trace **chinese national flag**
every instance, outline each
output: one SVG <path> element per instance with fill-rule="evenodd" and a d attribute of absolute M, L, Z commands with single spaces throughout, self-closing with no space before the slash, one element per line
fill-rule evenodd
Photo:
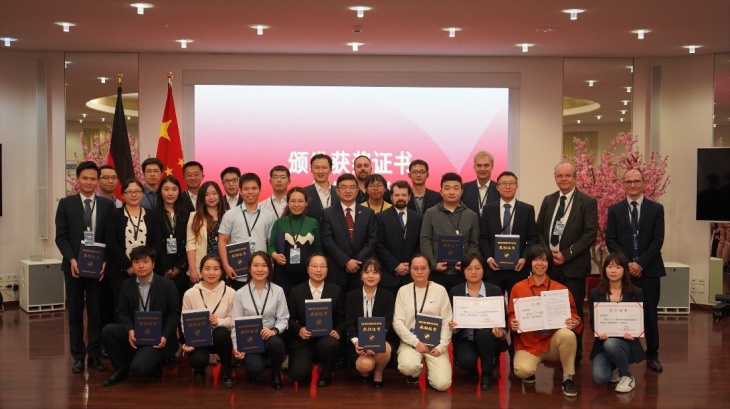
<path fill-rule="evenodd" d="M 126 180 L 135 178 L 132 158 L 122 99 L 122 89 L 119 85 L 117 95 L 117 100 L 116 104 L 107 163 L 115 168 L 119 181 L 113 194 L 120 200 L 122 200 L 121 187 Z"/>
<path fill-rule="evenodd" d="M 168 90 L 167 97 L 161 125 L 156 157 L 162 161 L 164 166 L 163 172 L 163 176 L 172 175 L 179 181 L 184 191 L 186 187 L 183 177 L 183 170 L 184 160 L 180 135 L 172 91 L 172 85 L 168 83 Z"/>

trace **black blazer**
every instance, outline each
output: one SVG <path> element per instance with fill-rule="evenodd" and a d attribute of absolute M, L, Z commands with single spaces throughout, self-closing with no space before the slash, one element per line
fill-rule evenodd
<path fill-rule="evenodd" d="M 591 272 L 591 262 L 590 249 L 594 246 L 598 229 L 597 214 L 597 204 L 596 199 L 575 189 L 573 201 L 571 207 L 559 245 L 559 249 L 565 260 L 565 264 L 557 268 L 561 268 L 566 277 L 573 278 L 586 278 Z M 538 235 L 542 244 L 549 248 L 552 230 L 552 219 L 561 193 L 557 191 L 545 197 L 541 205 L 536 224 Z"/>
<path fill-rule="evenodd" d="M 170 226 L 166 215 L 159 215 L 161 238 L 163 245 L 164 255 L 166 259 L 167 269 L 171 269 L 176 267 L 180 270 L 180 274 L 184 275 L 188 268 L 186 245 L 187 229 L 190 213 L 184 210 L 178 215 L 177 222 L 172 234 L 176 240 L 178 252 L 174 255 L 168 255 L 166 241 L 170 236 Z"/>
<path fill-rule="evenodd" d="M 150 298 L 149 302 L 148 311 L 160 311 L 162 314 L 162 334 L 166 339 L 168 343 L 172 342 L 177 339 L 176 334 L 177 326 L 180 321 L 181 311 L 180 298 L 176 287 L 173 282 L 162 277 L 154 275 L 152 281 L 149 294 Z M 118 322 L 123 326 L 126 332 L 130 330 L 134 329 L 134 312 L 139 310 L 140 297 L 136 278 L 123 281 L 116 310 Z"/>
<path fill-rule="evenodd" d="M 106 271 L 110 279 L 113 280 L 121 273 L 126 274 L 126 270 L 131 267 L 131 262 L 126 253 L 126 239 L 125 230 L 128 219 L 125 212 L 125 207 L 112 209 L 107 222 L 106 237 L 107 251 L 109 255 Z M 152 247 L 157 254 L 155 266 L 155 273 L 161 274 L 168 269 L 160 228 L 158 215 L 156 211 L 145 208 L 145 215 L 143 218 L 147 227 L 146 238 L 147 246 Z"/>
<path fill-rule="evenodd" d="M 595 356 L 602 352 L 603 352 L 603 341 L 598 338 L 595 334 L 594 317 L 594 303 L 599 302 L 608 302 L 605 294 L 599 294 L 599 288 L 595 288 L 591 290 L 589 297 L 590 326 L 595 335 L 593 346 L 590 355 L 590 359 L 593 360 Z M 631 353 L 631 357 L 629 357 L 629 363 L 636 363 L 641 362 L 646 359 L 645 353 L 640 341 L 639 338 L 635 338 L 631 341 L 626 341 L 629 345 Z M 643 302 L 643 295 L 640 289 L 636 289 L 636 293 L 630 296 L 625 296 L 622 302 Z"/>
<path fill-rule="evenodd" d="M 479 215 L 480 213 L 479 192 L 477 179 L 463 184 L 463 192 L 461 200 L 467 207 Z M 494 180 L 490 180 L 489 186 L 487 188 L 487 197 L 483 205 L 496 201 L 498 202 L 500 197 L 496 187 L 496 183 Z"/>
<path fill-rule="evenodd" d="M 395 297 L 390 291 L 379 288 L 375 294 L 372 315 L 374 317 L 384 317 L 386 326 L 386 338 L 393 346 L 393 340 L 397 341 L 397 336 L 392 329 L 392 322 L 394 310 Z M 345 325 L 348 342 L 352 337 L 358 338 L 358 317 L 365 317 L 363 306 L 363 289 L 359 288 L 349 292 L 346 297 L 345 308 Z"/>
<path fill-rule="evenodd" d="M 189 195 L 187 190 L 181 193 L 183 197 L 183 208 L 189 213 L 194 212 L 196 209 L 196 203 L 193 203 L 193 202 Z"/>
<path fill-rule="evenodd" d="M 406 223 L 405 230 L 401 227 L 397 209 L 392 207 L 376 215 L 377 229 L 377 241 L 375 249 L 376 254 L 382 265 L 381 284 L 388 287 L 394 288 L 412 281 L 410 275 L 402 276 L 395 275 L 395 269 L 400 263 L 409 262 L 412 256 L 420 251 L 420 235 L 423 216 L 415 210 L 406 209 Z"/>
<path fill-rule="evenodd" d="M 227 195 L 224 190 L 222 200 L 224 200 L 224 203 L 226 210 L 230 210 L 230 208 L 227 199 Z M 238 199 L 236 205 L 237 206 L 241 205 L 243 203 L 243 199 L 241 194 L 239 192 Z M 219 215 L 219 219 L 223 217 Z"/>
<path fill-rule="evenodd" d="M 311 217 L 321 223 L 323 218 L 324 210 L 325 210 L 322 204 L 314 184 L 305 187 L 308 199 L 307 212 L 307 216 Z M 331 200 L 330 207 L 336 207 L 340 204 L 340 200 L 336 193 L 336 188 L 334 185 L 330 185 L 330 194 Z"/>
<path fill-rule="evenodd" d="M 407 207 L 412 210 L 421 214 L 424 214 L 426 210 L 434 206 L 439 203 L 442 199 L 440 193 L 433 190 L 427 188 L 424 195 L 423 204 L 423 208 L 419 210 L 416 205 L 415 198 L 413 194 L 410 197 Z"/>
<path fill-rule="evenodd" d="M 349 274 L 345 271 L 345 265 L 351 258 L 363 262 L 372 256 L 377 239 L 377 225 L 373 210 L 358 204 L 354 204 L 355 219 L 354 236 L 352 241 L 350 240 L 344 213 L 341 204 L 338 204 L 325 209 L 321 225 L 323 246 L 330 261 L 328 271 L 327 280 L 344 287 L 347 282 Z"/>
<path fill-rule="evenodd" d="M 467 283 L 465 282 L 456 285 L 450 289 L 449 294 L 450 301 L 453 309 L 453 298 L 456 296 L 467 296 Z M 500 287 L 483 281 L 485 288 L 485 293 L 487 297 L 498 296 L 504 297 L 504 295 Z M 505 337 L 504 339 L 496 339 L 498 351 L 504 351 L 508 349 L 509 345 Z M 462 337 L 453 337 L 458 340 Z M 459 332 L 454 332 L 455 335 L 459 334 Z M 505 307 L 505 313 L 507 315 L 507 310 Z M 505 320 L 507 317 L 505 314 Z"/>
<path fill-rule="evenodd" d="M 290 314 L 289 323 L 289 329 L 291 332 L 291 348 L 302 347 L 313 339 L 304 340 L 299 337 L 299 332 L 301 328 L 306 326 L 306 319 L 305 300 L 313 299 L 309 286 L 309 280 L 292 288 L 288 301 L 288 309 Z M 328 298 L 332 299 L 332 318 L 333 328 L 339 335 L 341 339 L 345 337 L 345 318 L 344 297 L 339 286 L 328 282 L 324 282 L 321 297 L 323 299 Z"/>
<path fill-rule="evenodd" d="M 638 258 L 636 262 L 642 267 L 642 274 L 657 278 L 667 275 L 661 253 L 664 239 L 665 226 L 663 206 L 644 197 L 640 207 L 638 243 Z M 633 237 L 630 227 L 630 208 L 628 200 L 624 200 L 609 207 L 608 214 L 608 220 L 605 233 L 607 247 L 610 253 L 621 252 L 631 260 L 633 256 Z"/>
<path fill-rule="evenodd" d="M 521 258 L 525 257 L 530 247 L 539 242 L 535 220 L 535 212 L 533 206 L 516 199 L 512 216 L 513 220 L 512 225 L 511 234 L 520 236 Z M 480 217 L 480 236 L 479 245 L 481 253 L 486 261 L 494 255 L 495 235 L 503 234 L 502 219 L 500 215 L 500 201 L 488 203 L 484 206 L 482 215 Z M 487 264 L 485 272 L 485 276 L 489 276 L 495 272 Z M 525 273 L 530 271 L 530 267 L 525 267 L 520 273 Z"/>
<path fill-rule="evenodd" d="M 55 242 L 62 255 L 62 264 L 61 269 L 66 273 L 70 273 L 70 260 L 78 258 L 83 237 L 83 233 L 86 229 L 86 223 L 84 213 L 84 207 L 79 193 L 71 196 L 62 198 L 59 202 L 55 218 L 56 233 Z M 96 242 L 107 243 L 106 235 L 107 223 L 110 212 L 115 208 L 112 201 L 97 195 L 95 207 L 95 224 L 94 237 Z M 105 269 L 105 276 L 110 271 L 109 265 Z M 104 258 L 109 259 L 108 250 Z"/>

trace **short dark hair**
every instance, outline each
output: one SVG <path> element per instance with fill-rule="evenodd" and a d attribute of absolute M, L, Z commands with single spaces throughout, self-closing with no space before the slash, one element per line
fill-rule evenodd
<path fill-rule="evenodd" d="M 308 257 L 306 261 L 306 266 L 308 267 L 309 264 L 314 257 L 322 257 L 325 261 L 325 263 L 328 267 L 329 265 L 329 261 L 327 257 L 324 253 L 317 252 Z"/>
<path fill-rule="evenodd" d="M 242 187 L 245 182 L 249 182 L 253 181 L 257 183 L 257 184 L 260 190 L 261 186 L 261 180 L 259 176 L 257 174 L 248 172 L 240 176 L 239 181 L 239 188 L 243 188 Z"/>
<path fill-rule="evenodd" d="M 331 169 L 333 165 L 333 163 L 332 158 L 328 155 L 323 153 L 319 153 L 312 156 L 310 160 L 310 165 L 312 165 L 315 160 L 324 159 L 326 159 Z"/>
<path fill-rule="evenodd" d="M 240 178 L 241 176 L 241 172 L 239 168 L 235 167 L 227 167 L 221 172 L 220 177 L 222 181 L 223 179 L 225 174 L 232 173 L 236 174 L 237 178 L 241 179 Z"/>
<path fill-rule="evenodd" d="M 219 256 L 218 256 L 214 254 L 207 254 L 202 258 L 200 263 L 199 270 L 202 270 L 204 265 L 206 261 L 211 260 L 212 260 L 218 263 L 223 276 L 224 271 L 222 261 Z"/>
<path fill-rule="evenodd" d="M 382 271 L 381 264 L 376 258 L 372 257 L 367 259 L 363 262 L 363 263 L 360 270 L 360 275 L 362 275 L 368 268 L 368 267 L 372 266 L 376 272 L 382 275 Z"/>
<path fill-rule="evenodd" d="M 142 183 L 138 180 L 134 178 L 130 178 L 130 179 L 125 180 L 122 184 L 121 192 L 124 193 L 131 184 L 135 184 L 138 185 L 144 192 L 144 189 Z"/>
<path fill-rule="evenodd" d="M 461 273 L 464 274 L 467 267 L 476 259 L 481 265 L 484 270 L 487 264 L 483 257 L 478 253 L 474 252 L 474 253 L 465 254 L 461 261 L 460 268 Z"/>
<path fill-rule="evenodd" d="M 382 183 L 387 189 L 387 182 L 383 176 L 379 174 L 370 174 L 365 180 L 364 185 L 366 189 L 368 188 L 370 184 L 379 182 Z"/>
<path fill-rule="evenodd" d="M 97 178 L 100 174 L 100 169 L 98 165 L 94 162 L 90 161 L 84 161 L 79 164 L 76 169 L 76 176 L 78 179 L 82 171 L 90 169 L 95 170 L 97 174 Z"/>
<path fill-rule="evenodd" d="M 339 186 L 341 182 L 343 182 L 348 180 L 355 181 L 357 184 L 357 180 L 355 176 L 349 173 L 343 173 L 345 174 L 341 174 L 337 179 L 336 184 Z"/>
<path fill-rule="evenodd" d="M 146 168 L 150 165 L 157 165 L 160 171 L 164 170 L 164 165 L 162 161 L 159 159 L 155 157 L 151 157 L 144 160 L 141 166 L 142 171 L 145 172 Z"/>
<path fill-rule="evenodd" d="M 431 262 L 429 258 L 423 254 L 421 253 L 416 253 L 411 257 L 409 261 L 409 265 L 412 265 L 414 259 L 415 260 L 417 258 L 421 258 L 425 259 L 429 268 L 430 271 L 431 267 Z"/>
<path fill-rule="evenodd" d="M 183 173 L 183 175 L 187 168 L 192 167 L 196 167 L 196 166 L 200 168 L 201 172 L 203 171 L 203 165 L 196 161 L 187 161 L 183 166 L 183 170 L 182 168 Z"/>
<path fill-rule="evenodd" d="M 308 195 L 306 189 L 296 186 L 289 189 L 286 196 L 287 205 L 282 213 L 282 217 L 291 215 L 291 212 L 289 208 L 288 203 L 293 193 L 300 193 L 304 196 L 305 202 L 309 202 Z M 304 213 L 305 217 L 307 213 L 307 208 L 305 206 L 303 215 Z"/>
<path fill-rule="evenodd" d="M 509 176 L 514 177 L 516 182 L 517 180 L 518 182 L 518 178 L 515 173 L 514 173 L 510 171 L 502 171 L 504 172 L 500 173 L 496 180 L 497 180 L 498 183 L 499 181 L 502 177 Z"/>
<path fill-rule="evenodd" d="M 409 172 L 411 171 L 413 166 L 421 165 L 425 167 L 427 172 L 429 171 L 429 166 L 427 162 L 421 159 L 415 159 L 417 160 L 413 160 L 409 165 L 409 169 L 408 167 Z"/>
<path fill-rule="evenodd" d="M 113 170 L 116 174 L 116 170 L 113 166 L 106 164 L 106 165 L 99 166 L 100 174 L 102 170 L 108 169 Z"/>
<path fill-rule="evenodd" d="M 273 177 L 274 172 L 280 171 L 281 172 L 285 172 L 287 176 L 287 178 L 290 178 L 291 176 L 290 171 L 286 166 L 280 165 L 275 165 L 270 171 L 270 177 Z"/>
<path fill-rule="evenodd" d="M 156 253 L 153 248 L 148 246 L 142 245 L 135 248 L 131 250 L 129 257 L 130 261 L 134 262 L 145 258 L 149 258 L 154 263 L 156 260 Z"/>
<path fill-rule="evenodd" d="M 394 193 L 394 188 L 397 187 L 401 189 L 407 189 L 408 191 L 409 196 L 412 195 L 412 189 L 410 185 L 407 181 L 403 180 L 399 180 L 391 184 L 390 191 L 391 195 L 395 194 Z"/>
<path fill-rule="evenodd" d="M 459 182 L 460 186 L 461 185 L 463 184 L 461 176 L 454 172 L 450 172 L 443 174 L 443 175 L 440 182 L 440 186 L 442 186 L 446 182 L 454 181 Z"/>
<path fill-rule="evenodd" d="M 545 256 L 547 261 L 548 266 L 546 274 L 549 276 L 552 271 L 553 265 L 553 258 L 552 253 L 549 248 L 542 244 L 532 245 L 528 251 L 525 258 L 526 259 L 525 266 L 530 272 L 532 268 L 532 261 L 537 258 L 541 256 Z"/>

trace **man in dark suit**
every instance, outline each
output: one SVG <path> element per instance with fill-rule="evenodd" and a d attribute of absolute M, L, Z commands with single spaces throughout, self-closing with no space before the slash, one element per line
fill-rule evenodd
<path fill-rule="evenodd" d="M 494 162 L 494 158 L 492 154 L 486 151 L 480 151 L 475 154 L 473 161 L 473 166 L 476 176 L 475 180 L 468 182 L 463 185 L 463 189 L 462 202 L 470 209 L 479 215 L 481 215 L 483 207 L 488 203 L 494 202 L 499 200 L 499 195 L 496 188 L 496 182 L 490 180 Z"/>
<path fill-rule="evenodd" d="M 189 212 L 195 211 L 198 193 L 204 177 L 203 167 L 199 162 L 193 161 L 187 161 L 183 167 L 183 175 L 185 183 L 187 187 L 185 191 L 182 193 L 183 201 L 183 207 Z"/>
<path fill-rule="evenodd" d="M 659 339 L 657 309 L 660 296 L 660 280 L 666 273 L 661 253 L 664 239 L 665 226 L 663 206 L 644 197 L 644 175 L 639 169 L 626 170 L 623 178 L 627 199 L 613 205 L 609 209 L 606 230 L 606 244 L 610 252 L 620 252 L 630 258 L 629 273 L 634 284 L 642 289 L 644 301 L 644 324 L 645 328 L 647 365 L 656 372 L 662 372 L 663 368 L 658 359 Z"/>
<path fill-rule="evenodd" d="M 176 333 L 177 325 L 180 320 L 181 308 L 177 291 L 173 282 L 153 273 L 156 256 L 155 250 L 146 246 L 138 246 L 130 252 L 135 279 L 126 280 L 123 284 L 119 299 L 117 310 L 118 323 L 109 324 L 102 329 L 102 340 L 116 371 L 104 381 L 104 386 L 110 386 L 127 379 L 129 369 L 138 374 L 158 378 L 161 374 L 160 364 L 167 341 L 176 342 Z M 159 344 L 152 346 L 137 346 L 134 328 L 134 315 L 135 311 L 159 311 L 161 315 L 162 336 Z"/>
<path fill-rule="evenodd" d="M 488 266 L 485 276 L 485 281 L 499 286 L 503 293 L 510 292 L 515 283 L 528 277 L 530 268 L 525 266 L 525 257 L 530 247 L 539 242 L 535 220 L 535 212 L 533 206 L 515 199 L 518 186 L 517 176 L 512 172 L 506 171 L 501 173 L 497 179 L 497 187 L 500 197 L 499 201 L 491 202 L 486 205 L 480 218 L 480 250 L 487 262 Z M 501 269 L 494 257 L 496 235 L 508 235 L 519 235 L 520 257 L 514 269 Z"/>
<path fill-rule="evenodd" d="M 549 277 L 566 286 L 570 291 L 574 299 L 578 315 L 583 320 L 583 304 L 586 294 L 586 285 L 585 278 L 590 274 L 591 268 L 590 249 L 594 246 L 598 229 L 596 200 L 575 188 L 576 183 L 574 166 L 568 162 L 561 162 L 555 167 L 554 174 L 559 191 L 545 197 L 541 205 L 537 220 L 537 229 L 541 243 L 550 248 L 553 256 L 553 267 Z M 576 363 L 582 356 L 582 330 L 577 339 Z"/>
<path fill-rule="evenodd" d="M 408 208 L 417 212 L 420 214 L 424 214 L 426 210 L 438 204 L 442 199 L 440 193 L 436 191 L 427 188 L 425 184 L 429 176 L 429 168 L 428 163 L 420 159 L 416 159 L 409 164 L 409 177 L 412 183 L 412 193 L 408 202 Z"/>
<path fill-rule="evenodd" d="M 377 238 L 377 225 L 375 219 L 375 213 L 370 209 L 355 202 L 358 188 L 357 180 L 353 174 L 341 174 L 337 181 L 337 193 L 340 203 L 325 209 L 321 225 L 323 245 L 326 253 L 330 260 L 329 271 L 327 279 L 342 287 L 346 292 L 355 288 L 359 287 L 359 273 L 361 264 L 368 258 L 372 256 Z"/>
<path fill-rule="evenodd" d="M 221 173 L 221 177 L 222 187 L 225 193 L 226 210 L 229 210 L 243 203 L 243 198 L 240 193 L 240 186 L 239 182 L 241 177 L 241 172 L 239 168 L 235 167 L 226 167 Z M 220 219 L 223 215 L 218 215 Z"/>
<path fill-rule="evenodd" d="M 101 169 L 93 162 L 87 161 L 79 164 L 76 170 L 76 178 L 80 193 L 60 199 L 55 218 L 56 232 L 55 242 L 63 258 L 61 268 L 64 274 L 69 326 L 70 349 L 74 360 L 72 367 L 72 373 L 82 373 L 84 369 L 84 359 L 88 354 L 88 366 L 103 371 L 105 367 L 100 363 L 101 345 L 100 339 L 101 329 L 102 294 L 105 262 L 99 280 L 79 277 L 78 259 L 82 242 L 105 242 L 106 222 L 109 214 L 114 206 L 112 202 L 95 194 Z M 87 328 L 88 344 L 84 345 L 84 308 L 85 302 L 88 316 Z"/>
<path fill-rule="evenodd" d="M 336 207 L 339 203 L 339 198 L 336 193 L 336 188 L 329 183 L 329 176 L 331 175 L 333 162 L 331 157 L 325 154 L 315 154 L 310 160 L 310 167 L 314 180 L 313 184 L 305 187 L 309 200 L 307 206 L 307 216 L 311 217 L 321 223 L 322 221 L 324 210 L 332 206 Z"/>
<path fill-rule="evenodd" d="M 420 233 L 423 216 L 416 211 L 407 208 L 411 193 L 410 185 L 405 180 L 395 182 L 391 186 L 391 197 L 394 203 L 392 207 L 376 215 L 377 229 L 377 241 L 375 251 L 378 258 L 382 265 L 382 275 L 380 286 L 391 291 L 395 295 L 400 287 L 410 282 L 410 271 L 409 262 L 412 256 L 420 250 Z"/>

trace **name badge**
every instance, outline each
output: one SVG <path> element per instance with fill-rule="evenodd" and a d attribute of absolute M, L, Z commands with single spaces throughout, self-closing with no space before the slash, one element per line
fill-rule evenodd
<path fill-rule="evenodd" d="M 555 223 L 555 227 L 553 233 L 553 234 L 558 236 L 562 236 L 564 232 L 565 226 L 564 222 L 558 221 Z"/>
<path fill-rule="evenodd" d="M 289 263 L 292 264 L 300 264 L 301 260 L 301 250 L 297 248 L 292 247 L 290 250 L 289 259 Z"/>
<path fill-rule="evenodd" d="M 166 239 L 166 246 L 167 254 L 177 254 L 178 249 L 177 246 L 177 242 L 175 238 L 174 237 L 170 237 Z"/>
<path fill-rule="evenodd" d="M 95 242 L 94 236 L 94 232 L 89 230 L 87 230 L 83 232 L 83 234 L 85 245 L 93 245 Z"/>
<path fill-rule="evenodd" d="M 255 242 L 251 239 L 250 241 L 249 239 L 250 251 L 252 253 L 254 253 L 256 251 L 256 247 Z"/>

